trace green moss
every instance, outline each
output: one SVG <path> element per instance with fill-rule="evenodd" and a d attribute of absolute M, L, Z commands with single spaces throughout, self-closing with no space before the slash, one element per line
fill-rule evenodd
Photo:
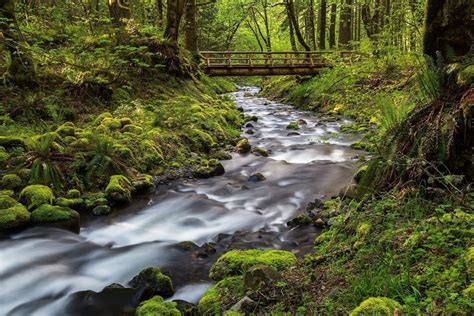
<path fill-rule="evenodd" d="M 299 124 L 297 123 L 299 122 L 291 122 L 291 123 L 287 125 L 286 129 L 295 130 L 299 130 L 300 128 Z"/>
<path fill-rule="evenodd" d="M 22 185 L 22 180 L 18 175 L 14 174 L 7 174 L 3 176 L 1 181 L 2 185 L 3 188 L 8 189 L 14 190 L 20 188 Z"/>
<path fill-rule="evenodd" d="M 10 157 L 10 156 L 6 151 L 4 147 L 0 147 L 0 164 L 2 164 L 8 161 Z"/>
<path fill-rule="evenodd" d="M 94 120 L 93 125 L 97 126 L 101 124 L 103 120 L 107 118 L 111 119 L 113 118 L 112 114 L 108 112 L 105 112 L 101 114 Z"/>
<path fill-rule="evenodd" d="M 269 151 L 263 148 L 259 147 L 254 147 L 256 148 L 253 148 L 252 152 L 257 155 L 260 156 L 264 157 L 268 157 L 269 155 Z"/>
<path fill-rule="evenodd" d="M 253 249 L 251 250 L 235 250 L 228 252 L 219 258 L 217 262 L 211 267 L 210 274 L 211 279 L 216 280 L 220 280 L 226 277 L 236 275 L 242 275 L 249 267 L 259 264 L 267 265 L 274 268 L 278 271 L 282 271 L 287 269 L 296 264 L 296 256 L 290 252 L 281 250 L 263 250 Z"/>
<path fill-rule="evenodd" d="M 67 136 L 72 137 L 70 136 L 75 136 L 75 132 L 76 128 L 73 122 L 66 122 L 57 128 L 55 132 L 59 134 L 60 136 L 65 137 Z"/>
<path fill-rule="evenodd" d="M 224 279 L 218 282 L 215 286 L 208 290 L 200 300 L 198 304 L 199 312 L 203 315 L 218 315 L 229 308 L 241 299 L 245 293 L 243 281 L 243 276 L 232 276 Z"/>
<path fill-rule="evenodd" d="M 165 297 L 170 297 L 174 294 L 174 290 L 172 282 L 170 278 L 162 273 L 160 269 L 156 267 L 150 267 L 144 269 L 136 276 L 130 281 L 130 285 L 135 288 L 139 289 L 143 289 L 149 292 L 150 291 L 155 295 L 159 295 Z"/>
<path fill-rule="evenodd" d="M 459 72 L 458 77 L 458 82 L 462 83 L 463 84 L 473 84 L 474 82 L 474 65 L 470 65 Z"/>
<path fill-rule="evenodd" d="M 100 205 L 93 208 L 92 213 L 95 216 L 104 216 L 110 214 L 111 210 L 111 208 L 107 205 Z"/>
<path fill-rule="evenodd" d="M 49 204 L 44 204 L 34 210 L 31 214 L 31 221 L 35 223 L 53 223 L 79 219 L 79 213 L 69 208 L 65 207 L 48 205 Z"/>
<path fill-rule="evenodd" d="M 110 181 L 105 190 L 106 195 L 109 200 L 122 203 L 126 203 L 130 202 L 132 197 L 131 194 L 133 187 L 131 181 L 127 177 L 120 175 L 115 175 L 110 177 Z"/>
<path fill-rule="evenodd" d="M 132 124 L 132 120 L 130 118 L 126 117 L 124 118 L 120 118 L 119 120 L 122 126 L 124 127 Z"/>
<path fill-rule="evenodd" d="M 16 193 L 12 190 L 0 190 L 0 196 L 4 196 L 11 197 Z"/>
<path fill-rule="evenodd" d="M 134 190 L 138 192 L 142 192 L 154 189 L 155 187 L 154 181 L 152 176 L 150 175 L 142 174 L 132 180 L 132 184 L 134 188 Z"/>
<path fill-rule="evenodd" d="M 18 169 L 17 173 L 23 181 L 29 181 L 31 176 L 31 169 L 25 168 L 23 168 L 19 170 Z"/>
<path fill-rule="evenodd" d="M 354 181 L 355 179 L 356 183 L 360 183 L 360 182 L 363 178 L 367 171 L 368 167 L 368 165 L 366 164 L 359 168 L 354 175 Z"/>
<path fill-rule="evenodd" d="M 24 202 L 27 206 L 29 210 L 35 209 L 43 204 L 53 204 L 54 200 L 54 196 L 52 191 L 49 187 L 42 185 L 30 185 L 23 189 L 20 194 L 20 200 Z"/>
<path fill-rule="evenodd" d="M 250 152 L 251 148 L 251 146 L 249 143 L 248 139 L 244 138 L 237 143 L 236 147 L 236 151 L 241 154 L 245 154 Z"/>
<path fill-rule="evenodd" d="M 12 199 L 4 196 L 0 196 L 0 231 L 6 231 L 24 226 L 30 221 L 30 214 L 27 209 L 23 205 Z"/>
<path fill-rule="evenodd" d="M 72 189 L 68 191 L 66 196 L 71 199 L 80 198 L 81 196 L 81 192 L 79 190 L 75 189 Z"/>
<path fill-rule="evenodd" d="M 392 316 L 396 314 L 397 310 L 401 310 L 401 305 L 397 302 L 391 299 L 384 297 L 371 297 L 362 302 L 361 304 L 350 313 L 351 316 L 364 315 L 369 315 Z"/>
<path fill-rule="evenodd" d="M 139 135 L 143 133 L 143 128 L 140 127 L 136 125 L 130 124 L 131 125 L 126 125 L 120 130 L 125 133 L 130 133 L 135 135 Z"/>
<path fill-rule="evenodd" d="M 56 205 L 69 208 L 80 211 L 81 210 L 84 208 L 85 208 L 85 204 L 84 199 L 80 198 L 58 198 L 56 201 Z"/>
<path fill-rule="evenodd" d="M 160 296 L 156 296 L 151 299 L 143 302 L 139 305 L 136 312 L 136 316 L 154 316 L 158 315 L 175 316 L 180 316 L 181 314 L 177 308 L 177 304 L 174 302 L 164 302 Z"/>
<path fill-rule="evenodd" d="M 467 287 L 464 291 L 463 289 L 463 295 L 469 299 L 472 300 L 474 300 L 474 283 L 471 283 L 468 288 Z"/>

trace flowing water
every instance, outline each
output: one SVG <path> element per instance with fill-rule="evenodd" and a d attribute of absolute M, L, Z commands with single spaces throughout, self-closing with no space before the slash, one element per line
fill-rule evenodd
<path fill-rule="evenodd" d="M 239 107 L 243 108 L 246 114 L 258 116 L 258 122 L 252 122 L 254 134 L 243 133 L 253 146 L 260 146 L 272 151 L 268 159 L 251 154 L 233 154 L 233 160 L 223 161 L 226 172 L 223 176 L 202 180 L 183 180 L 159 188 L 155 194 L 140 197 L 130 206 L 109 217 L 84 221 L 79 235 L 51 228 L 34 228 L 0 241 L 0 315 L 65 315 L 84 314 L 83 301 L 77 291 L 99 291 L 113 283 L 125 284 L 144 267 L 158 266 L 172 278 L 176 288 L 175 298 L 195 303 L 212 284 L 207 276 L 209 267 L 222 251 L 231 248 L 274 248 L 292 250 L 298 255 L 310 250 L 312 240 L 319 231 L 313 227 L 291 229 L 285 223 L 312 200 L 330 198 L 351 182 L 356 157 L 362 153 L 350 148 L 349 144 L 359 139 L 357 135 L 339 133 L 339 126 L 346 121 L 324 122 L 313 114 L 255 96 L 258 88 L 246 87 L 233 94 Z M 305 120 L 296 134 L 285 128 L 289 122 Z M 256 172 L 262 173 L 267 179 L 261 182 L 249 182 L 248 177 Z M 111 314 L 116 312 L 106 299 L 98 303 Z M 195 244 L 189 250 L 179 245 L 184 241 L 191 241 Z M 120 305 L 120 311 L 128 308 Z"/>

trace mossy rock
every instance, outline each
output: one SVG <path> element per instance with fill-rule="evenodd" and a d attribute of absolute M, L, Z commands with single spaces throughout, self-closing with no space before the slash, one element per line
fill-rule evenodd
<path fill-rule="evenodd" d="M 401 305 L 396 301 L 389 298 L 383 297 L 370 297 L 364 301 L 350 313 L 350 316 L 364 315 L 391 316 L 396 315 L 399 310 L 401 309 Z"/>
<path fill-rule="evenodd" d="M 2 187 L 5 189 L 15 190 L 21 187 L 23 182 L 21 178 L 18 175 L 14 174 L 7 174 L 3 176 L 1 180 Z"/>
<path fill-rule="evenodd" d="M 356 142 L 350 145 L 350 148 L 361 150 L 369 150 L 369 146 L 370 147 L 367 143 L 363 141 L 358 141 L 360 142 Z"/>
<path fill-rule="evenodd" d="M 136 125 L 130 124 L 131 125 L 126 125 L 120 130 L 124 133 L 130 133 L 135 135 L 139 135 L 143 133 L 143 128 L 140 128 L 142 127 Z"/>
<path fill-rule="evenodd" d="M 130 118 L 126 117 L 124 118 L 120 118 L 119 120 L 122 126 L 124 127 L 132 124 L 132 120 Z"/>
<path fill-rule="evenodd" d="M 6 162 L 10 159 L 10 156 L 4 147 L 0 147 L 0 165 L 5 163 Z"/>
<path fill-rule="evenodd" d="M 239 301 L 245 294 L 244 284 L 242 276 L 232 276 L 224 279 L 218 282 L 215 286 L 208 290 L 200 300 L 198 304 L 198 308 L 201 315 L 219 315 Z"/>
<path fill-rule="evenodd" d="M 251 146 L 249 143 L 248 139 L 244 138 L 237 143 L 236 147 L 236 151 L 241 154 L 245 154 L 250 152 L 251 150 Z"/>
<path fill-rule="evenodd" d="M 287 225 L 291 227 L 309 225 L 313 223 L 313 222 L 312 218 L 305 214 L 300 214 L 296 216 L 289 221 L 288 220 Z"/>
<path fill-rule="evenodd" d="M 474 84 L 474 65 L 470 65 L 459 72 L 458 77 L 457 79 L 460 84 Z"/>
<path fill-rule="evenodd" d="M 230 160 L 232 159 L 232 155 L 226 151 L 220 150 L 211 155 L 211 156 L 213 159 L 222 160 Z"/>
<path fill-rule="evenodd" d="M 83 196 L 85 203 L 85 205 L 86 209 L 91 210 L 98 206 L 104 205 L 108 205 L 109 201 L 107 200 L 106 195 L 105 193 L 100 192 L 98 193 L 90 193 Z"/>
<path fill-rule="evenodd" d="M 299 124 L 297 123 L 299 122 L 292 122 L 286 126 L 286 129 L 293 130 L 299 130 L 300 128 Z"/>
<path fill-rule="evenodd" d="M 181 316 L 181 312 L 177 308 L 177 304 L 174 302 L 165 302 L 162 297 L 158 296 L 154 297 L 141 303 L 138 307 L 136 311 L 136 316 L 155 316 L 159 315 L 174 316 Z"/>
<path fill-rule="evenodd" d="M 128 203 L 131 201 L 132 197 L 131 193 L 133 189 L 132 183 L 126 176 L 120 175 L 115 175 L 110 178 L 109 183 L 105 190 L 106 195 L 109 200 L 120 203 Z"/>
<path fill-rule="evenodd" d="M 368 165 L 366 164 L 359 168 L 354 175 L 354 179 L 356 183 L 360 183 L 363 178 L 365 175 L 368 169 Z"/>
<path fill-rule="evenodd" d="M 69 208 L 65 207 L 58 206 L 54 206 L 47 204 L 43 204 L 34 210 L 31 214 L 31 219 L 32 223 L 42 226 L 55 227 L 71 231 L 79 234 L 80 227 L 79 226 L 80 217 L 79 213 Z"/>
<path fill-rule="evenodd" d="M 113 147 L 114 152 L 118 155 L 117 156 L 123 159 L 130 159 L 133 157 L 133 153 L 131 149 L 126 146 L 119 144 L 114 144 Z"/>
<path fill-rule="evenodd" d="M 253 147 L 252 153 L 253 153 L 258 156 L 267 157 L 269 156 L 270 152 L 267 150 L 263 148 L 259 147 L 255 147 L 254 149 Z"/>
<path fill-rule="evenodd" d="M 20 200 L 25 204 L 26 204 L 29 210 L 32 210 L 44 204 L 53 204 L 54 198 L 53 191 L 49 187 L 42 185 L 31 185 L 26 187 L 21 191 L 20 196 Z"/>
<path fill-rule="evenodd" d="M 30 214 L 25 206 L 8 196 L 2 195 L 4 196 L 0 196 L 0 232 L 3 232 L 18 228 L 25 226 L 29 223 L 30 219 Z"/>
<path fill-rule="evenodd" d="M 101 124 L 104 119 L 109 118 L 113 118 L 112 114 L 108 112 L 105 112 L 101 114 L 94 120 L 93 125 L 97 126 L 97 125 Z"/>
<path fill-rule="evenodd" d="M 58 198 L 55 204 L 59 206 L 70 208 L 75 210 L 80 211 L 85 209 L 85 203 L 84 199 L 80 198 Z"/>
<path fill-rule="evenodd" d="M 244 283 L 246 290 L 254 292 L 258 290 L 263 287 L 271 286 L 281 279 L 281 274 L 272 267 L 265 265 L 255 265 L 247 270 L 244 275 Z"/>
<path fill-rule="evenodd" d="M 225 170 L 222 164 L 216 159 L 212 159 L 207 162 L 207 165 L 202 166 L 200 167 L 194 172 L 194 176 L 199 179 L 204 179 L 211 178 L 211 177 L 223 175 L 225 172 Z"/>
<path fill-rule="evenodd" d="M 92 210 L 92 214 L 95 216 L 105 216 L 110 214 L 111 213 L 111 209 L 110 206 L 106 205 L 99 205 L 101 206 L 97 206 Z"/>
<path fill-rule="evenodd" d="M 0 190 L 0 196 L 6 196 L 11 197 L 16 193 L 12 190 Z"/>
<path fill-rule="evenodd" d="M 81 192 L 79 190 L 75 189 L 72 189 L 67 192 L 66 197 L 70 199 L 80 198 L 81 196 Z"/>
<path fill-rule="evenodd" d="M 253 249 L 249 250 L 235 250 L 228 252 L 220 257 L 216 263 L 210 268 L 210 278 L 217 281 L 230 276 L 239 275 L 243 275 L 248 268 L 260 264 L 266 265 L 274 268 L 278 271 L 284 271 L 296 264 L 296 258 L 294 254 L 290 252 L 281 250 L 264 250 Z"/>
<path fill-rule="evenodd" d="M 90 141 L 88 138 L 82 137 L 71 143 L 70 142 L 70 147 L 78 149 L 82 149 L 83 150 L 88 149 L 90 145 Z"/>
<path fill-rule="evenodd" d="M 155 184 L 152 176 L 150 175 L 142 174 L 132 180 L 132 184 L 136 192 L 144 192 L 152 190 L 155 188 Z"/>
<path fill-rule="evenodd" d="M 17 171 L 17 175 L 24 181 L 29 181 L 31 177 L 31 169 L 25 168 L 23 168 Z"/>
<path fill-rule="evenodd" d="M 144 269 L 136 276 L 129 282 L 132 287 L 138 290 L 143 293 L 142 296 L 148 298 L 158 295 L 166 298 L 170 297 L 174 294 L 174 290 L 172 282 L 169 277 L 162 273 L 160 269 L 156 267 L 150 267 Z"/>
<path fill-rule="evenodd" d="M 265 181 L 266 179 L 266 178 L 262 173 L 258 172 L 253 174 L 248 178 L 249 183 L 250 182 L 258 182 Z"/>

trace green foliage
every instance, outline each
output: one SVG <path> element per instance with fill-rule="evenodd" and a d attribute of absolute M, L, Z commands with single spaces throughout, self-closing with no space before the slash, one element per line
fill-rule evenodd
<path fill-rule="evenodd" d="M 401 123 L 415 107 L 415 104 L 404 94 L 399 92 L 395 92 L 389 95 L 384 95 L 380 97 L 377 103 L 379 108 L 380 114 L 379 120 L 382 132 L 390 131 Z"/>
<path fill-rule="evenodd" d="M 57 188 L 61 188 L 63 177 L 61 167 L 62 164 L 70 158 L 62 152 L 62 146 L 56 141 L 60 139 L 57 133 L 48 133 L 38 137 L 32 138 L 29 146 L 29 150 L 26 154 L 25 158 L 28 162 L 28 167 L 31 167 L 30 182 L 36 184 L 52 185 Z"/>
<path fill-rule="evenodd" d="M 12 198 L 4 195 L 0 195 L 0 232 L 4 232 L 12 229 L 19 228 L 25 226 L 29 223 L 30 218 L 30 214 L 26 208 L 26 207 Z"/>

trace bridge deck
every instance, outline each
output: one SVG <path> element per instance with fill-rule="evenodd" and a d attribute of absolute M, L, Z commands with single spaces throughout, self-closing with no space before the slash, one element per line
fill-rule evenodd
<path fill-rule="evenodd" d="M 353 58 L 354 52 L 330 52 L 326 51 L 318 52 L 221 52 L 208 51 L 200 53 L 204 56 L 205 63 L 204 72 L 211 76 L 256 76 L 279 75 L 308 75 L 317 74 L 322 68 L 333 67 L 330 59 L 335 57 L 342 58 Z"/>

